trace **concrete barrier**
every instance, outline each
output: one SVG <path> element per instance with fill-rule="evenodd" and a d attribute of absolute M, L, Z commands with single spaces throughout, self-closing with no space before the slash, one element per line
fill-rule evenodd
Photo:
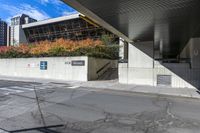
<path fill-rule="evenodd" d="M 96 80 L 103 73 L 109 68 L 114 67 L 116 67 L 117 61 L 113 60 L 103 59 L 94 58 L 85 56 L 81 56 L 77 57 L 55 57 L 33 58 L 22 58 L 4 59 L 0 59 L 0 75 L 9 76 L 23 77 L 40 78 L 53 79 L 57 79 L 71 81 L 81 81 Z"/>
<path fill-rule="evenodd" d="M 191 84 L 169 69 L 166 67 L 162 65 L 157 62 L 155 62 L 155 67 L 153 68 L 146 68 L 132 67 L 128 67 L 128 63 L 120 63 L 119 66 L 119 82 L 125 84 L 145 85 L 156 86 L 158 86 L 158 75 L 170 75 L 171 79 L 171 83 L 170 87 L 181 88 L 194 88 L 192 89 L 196 88 Z M 179 67 L 180 71 L 184 71 L 185 70 L 180 68 Z"/>
<path fill-rule="evenodd" d="M 119 81 L 120 83 L 129 84 L 141 85 L 160 86 L 170 87 L 181 88 L 198 88 L 200 75 L 199 73 L 200 73 L 199 69 L 190 69 L 190 65 L 187 63 L 160 63 L 160 62 L 153 59 L 153 48 L 153 42 L 138 42 L 135 44 L 129 44 L 129 54 L 128 63 L 119 63 Z"/>

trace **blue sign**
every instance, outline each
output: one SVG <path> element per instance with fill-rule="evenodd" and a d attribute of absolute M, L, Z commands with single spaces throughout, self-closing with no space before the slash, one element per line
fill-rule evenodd
<path fill-rule="evenodd" d="M 40 61 L 40 70 L 47 70 L 47 61 Z"/>

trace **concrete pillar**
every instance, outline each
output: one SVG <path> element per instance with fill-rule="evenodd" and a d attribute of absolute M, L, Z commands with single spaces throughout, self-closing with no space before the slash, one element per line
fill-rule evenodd
<path fill-rule="evenodd" d="M 119 47 L 120 45 L 119 51 L 119 55 L 120 59 L 122 59 L 127 60 L 128 58 L 128 44 L 124 39 L 120 38 L 119 41 Z"/>
<path fill-rule="evenodd" d="M 170 50 L 170 44 L 169 29 L 169 24 L 164 21 L 165 22 L 159 22 L 161 21 L 157 22 L 157 24 L 155 24 L 154 31 L 154 59 L 162 59 L 164 55 L 165 56 L 168 55 L 168 54 Z"/>

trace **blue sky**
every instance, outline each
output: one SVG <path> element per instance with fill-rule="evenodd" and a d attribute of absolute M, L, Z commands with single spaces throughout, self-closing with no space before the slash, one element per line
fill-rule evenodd
<path fill-rule="evenodd" d="M 24 13 L 38 20 L 43 20 L 45 19 L 57 17 L 72 14 L 77 12 L 72 8 L 65 4 L 59 0 L 0 0 L 0 18 L 8 22 L 9 22 L 11 17 L 17 15 Z"/>

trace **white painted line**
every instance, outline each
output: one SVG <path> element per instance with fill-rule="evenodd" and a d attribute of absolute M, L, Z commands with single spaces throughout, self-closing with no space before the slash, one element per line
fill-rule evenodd
<path fill-rule="evenodd" d="M 10 92 L 6 92 L 8 93 L 2 93 L 7 96 L 8 95 L 10 95 Z"/>
<path fill-rule="evenodd" d="M 79 86 L 70 86 L 72 87 L 68 87 L 66 88 L 75 89 L 81 87 Z"/>
<path fill-rule="evenodd" d="M 15 86 L 11 86 L 13 87 L 9 87 L 9 88 L 21 90 L 28 90 L 33 91 L 35 89 L 23 87 Z"/>
<path fill-rule="evenodd" d="M 0 88 L 0 90 L 6 91 L 19 93 L 23 92 L 25 91 L 11 89 L 7 88 Z"/>

